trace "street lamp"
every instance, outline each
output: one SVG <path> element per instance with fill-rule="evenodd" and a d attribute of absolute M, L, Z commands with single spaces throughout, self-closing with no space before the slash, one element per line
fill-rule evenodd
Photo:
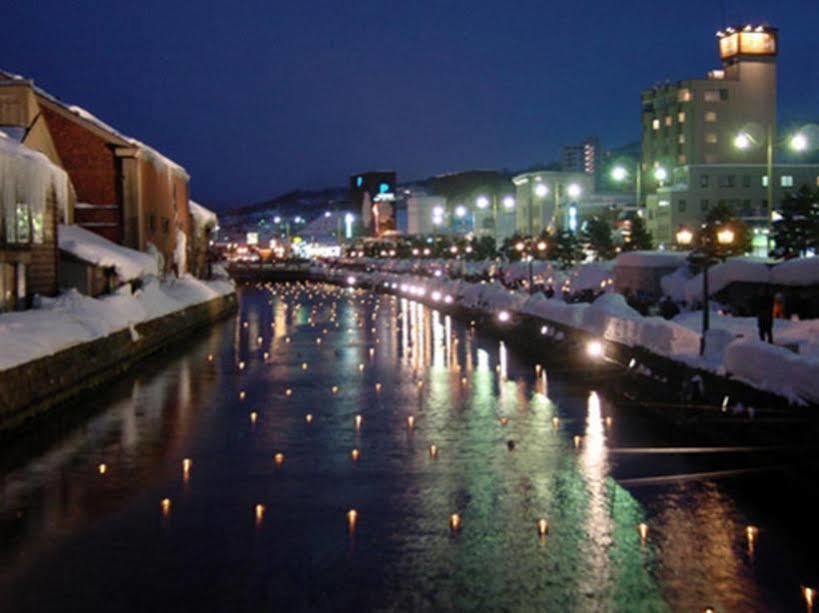
<path fill-rule="evenodd" d="M 490 203 L 489 199 L 485 196 L 479 196 L 476 200 L 476 206 L 480 209 L 484 209 L 488 208 Z"/>
<path fill-rule="evenodd" d="M 773 123 L 768 123 L 764 143 L 766 148 L 767 204 L 767 218 L 769 249 L 772 235 L 773 211 L 774 205 L 773 201 L 774 197 L 773 193 L 774 181 L 773 175 L 774 157 L 774 130 Z M 734 137 L 734 146 L 738 149 L 744 151 L 764 144 L 748 131 L 741 131 Z M 810 141 L 804 132 L 796 132 L 786 140 L 789 148 L 795 152 L 800 153 L 805 152 L 810 146 Z"/>
<path fill-rule="evenodd" d="M 514 197 L 508 195 L 503 198 L 502 203 L 504 207 L 506 210 L 510 210 L 514 208 L 515 206 L 515 201 Z"/>
<path fill-rule="evenodd" d="M 704 356 L 706 337 L 710 323 L 709 300 L 709 284 L 708 275 L 709 267 L 713 263 L 714 253 L 708 251 L 708 245 L 704 245 L 690 255 L 690 259 L 694 262 L 702 263 L 702 274 L 703 282 L 702 286 L 703 302 L 702 327 L 699 354 Z M 735 233 L 730 227 L 725 226 L 719 229 L 716 234 L 718 245 L 725 246 L 734 243 Z M 689 247 L 693 241 L 693 232 L 683 227 L 676 234 L 676 240 L 682 247 Z"/>
<path fill-rule="evenodd" d="M 543 183 L 537 183 L 535 187 L 534 186 L 534 191 L 535 195 L 539 198 L 544 198 L 548 193 L 548 187 Z"/>
<path fill-rule="evenodd" d="M 654 177 L 658 182 L 662 183 L 668 179 L 668 171 L 664 167 L 660 166 L 654 170 Z"/>
<path fill-rule="evenodd" d="M 635 164 L 635 206 L 640 208 L 642 175 L 641 165 L 639 161 Z M 611 171 L 611 177 L 616 182 L 621 183 L 627 180 L 629 176 L 629 171 L 623 165 L 617 165 Z"/>

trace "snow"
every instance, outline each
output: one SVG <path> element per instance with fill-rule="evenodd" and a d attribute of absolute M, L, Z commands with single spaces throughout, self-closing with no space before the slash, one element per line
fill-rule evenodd
<path fill-rule="evenodd" d="M 55 165 L 43 154 L 32 150 L 11 138 L 4 132 L 0 130 L 0 207 L 6 220 L 14 219 L 17 203 L 24 202 L 30 205 L 32 216 L 43 216 L 49 189 L 53 188 L 57 205 L 63 212 L 64 218 L 67 218 L 68 196 L 68 176 L 62 169 Z"/>
<path fill-rule="evenodd" d="M 173 254 L 174 263 L 178 272 L 180 274 L 186 270 L 187 262 L 187 235 L 180 229 L 176 229 L 176 242 Z"/>
<path fill-rule="evenodd" d="M 797 401 L 819 402 L 819 360 L 798 355 L 784 348 L 752 339 L 743 339 L 734 342 L 728 346 L 725 352 L 725 367 L 732 375 L 757 387 L 782 394 Z"/>
<path fill-rule="evenodd" d="M 94 233 L 76 225 L 59 225 L 57 234 L 60 250 L 67 252 L 82 260 L 99 267 L 113 267 L 121 281 L 128 281 L 145 276 L 158 274 L 157 263 L 156 259 L 151 255 L 118 245 Z"/>
<path fill-rule="evenodd" d="M 189 210 L 195 225 L 199 230 L 203 230 L 214 227 L 218 225 L 218 219 L 216 214 L 193 200 L 189 200 Z"/>
<path fill-rule="evenodd" d="M 477 283 L 428 275 L 434 270 L 447 270 L 449 266 L 445 261 L 419 260 L 402 262 L 359 258 L 349 262 L 385 269 L 380 272 L 367 273 L 356 270 L 357 282 L 391 286 L 410 299 L 429 297 L 436 303 L 448 294 L 456 304 L 494 316 L 503 311 L 539 318 L 546 324 L 556 324 L 583 331 L 627 346 L 644 348 L 653 353 L 692 367 L 724 376 L 728 374 L 760 389 L 765 389 L 786 397 L 797 403 L 819 403 L 819 320 L 797 321 L 774 320 L 774 339 L 777 344 L 793 346 L 797 352 L 782 346 L 764 344 L 757 341 L 756 319 L 725 316 L 713 310 L 704 356 L 699 355 L 702 311 L 683 312 L 670 322 L 660 317 L 644 317 L 627 305 L 623 296 L 615 293 L 602 293 L 593 303 L 565 303 L 559 293 L 550 300 L 540 292 L 533 295 L 507 288 L 495 281 Z M 736 258 L 716 273 L 715 282 L 730 278 L 763 279 L 768 264 L 748 258 Z M 594 286 L 597 279 L 605 282 L 610 266 L 580 265 L 565 277 L 578 285 Z M 812 263 L 793 265 L 791 279 L 801 281 L 813 274 Z M 527 265 L 511 264 L 501 270 L 515 278 Z M 328 274 L 342 279 L 349 273 L 343 268 L 336 268 Z M 682 282 L 688 276 L 679 270 L 671 276 Z M 548 263 L 537 263 L 543 272 L 549 272 Z M 326 269 L 316 267 L 315 272 L 327 274 Z"/>
<path fill-rule="evenodd" d="M 710 267 L 708 271 L 709 293 L 714 295 L 732 283 L 736 282 L 759 283 L 769 283 L 771 279 L 770 267 L 765 259 L 742 256 L 729 259 L 723 262 Z M 684 290 L 685 299 L 690 302 L 702 299 L 702 274 L 701 272 L 686 282 Z"/>
<path fill-rule="evenodd" d="M 772 271 L 771 275 L 771 279 L 774 284 L 794 286 L 806 286 L 819 284 L 819 257 L 808 257 L 789 260 L 775 266 Z"/>
<path fill-rule="evenodd" d="M 674 301 L 681 302 L 687 300 L 686 293 L 687 282 L 692 279 L 693 275 L 688 265 L 682 265 L 673 272 L 661 277 L 660 282 L 661 289 L 664 295 L 670 296 Z"/>
<path fill-rule="evenodd" d="M 675 268 L 685 264 L 690 252 L 676 251 L 632 251 L 620 253 L 615 260 L 615 266 L 619 266 L 649 268 Z"/>
<path fill-rule="evenodd" d="M 155 277 L 148 278 L 144 286 L 134 294 L 125 286 L 113 294 L 100 298 L 91 298 L 70 290 L 53 299 L 41 298 L 37 308 L 25 311 L 0 314 L 0 372 L 85 342 L 92 341 L 122 330 L 134 330 L 134 325 L 234 292 L 234 283 L 226 278 L 205 282 L 187 275 L 162 283 Z"/>

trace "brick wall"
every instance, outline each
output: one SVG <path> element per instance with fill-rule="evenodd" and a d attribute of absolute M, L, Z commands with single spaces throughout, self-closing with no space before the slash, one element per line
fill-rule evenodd
<path fill-rule="evenodd" d="M 186 178 L 173 172 L 165 165 L 149 158 L 140 159 L 140 184 L 143 206 L 143 235 L 146 241 L 155 245 L 164 254 L 167 272 L 173 268 L 173 254 L 176 244 L 176 230 L 180 229 L 189 236 L 188 183 Z"/>
<path fill-rule="evenodd" d="M 41 104 L 42 112 L 64 167 L 71 180 L 77 194 L 77 202 L 101 205 L 121 204 L 117 187 L 118 175 L 116 158 L 108 143 L 78 122 L 65 117 Z M 119 210 L 109 211 L 102 211 L 95 209 L 75 209 L 75 223 L 118 243 L 122 240 L 121 214 Z"/>
<path fill-rule="evenodd" d="M 31 243 L 31 260 L 27 271 L 28 291 L 29 295 L 38 294 L 46 296 L 56 295 L 58 282 L 57 276 L 58 272 L 58 250 L 56 234 L 57 230 L 56 199 L 53 190 L 50 190 L 46 201 L 46 206 L 43 221 L 43 244 Z"/>

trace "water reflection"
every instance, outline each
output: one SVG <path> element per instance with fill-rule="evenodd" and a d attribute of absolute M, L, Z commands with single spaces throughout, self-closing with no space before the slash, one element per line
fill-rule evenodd
<path fill-rule="evenodd" d="M 689 484 L 631 492 L 620 486 L 609 447 L 644 443 L 645 430 L 619 414 L 616 429 L 605 426 L 618 407 L 603 389 L 593 390 L 520 360 L 508 347 L 412 300 L 323 287 L 294 285 L 244 291 L 240 314 L 178 357 L 158 361 L 97 397 L 98 413 L 39 452 L 24 453 L 4 471 L 0 502 L 0 600 L 32 609 L 52 608 L 67 593 L 79 609 L 145 609 L 145 584 L 153 587 L 166 605 L 188 608 L 336 610 L 340 609 L 621 610 L 758 610 L 777 607 L 785 589 L 799 603 L 799 583 L 771 580 L 761 589 L 758 569 L 777 554 L 772 527 L 764 533 L 764 546 L 749 554 L 744 511 L 719 483 Z M 123 586 L 111 602 L 101 596 L 111 584 Z M 651 527 L 644 543 L 635 529 L 642 521 Z M 131 563 L 111 564 L 121 554 Z"/>

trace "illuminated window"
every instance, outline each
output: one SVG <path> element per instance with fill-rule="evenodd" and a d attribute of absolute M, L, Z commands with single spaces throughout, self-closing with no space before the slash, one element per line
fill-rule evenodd
<path fill-rule="evenodd" d="M 691 93 L 689 89 L 683 88 L 678 91 L 678 102 L 687 102 L 691 100 Z"/>
<path fill-rule="evenodd" d="M 707 111 L 704 116 L 705 122 L 712 123 L 716 122 L 717 120 L 717 113 L 713 111 Z"/>
<path fill-rule="evenodd" d="M 678 138 L 678 142 L 681 144 L 685 143 L 685 135 L 683 134 L 679 134 Z"/>
<path fill-rule="evenodd" d="M 672 118 L 670 115 L 666 115 L 664 120 L 665 126 L 671 126 L 672 124 Z"/>
<path fill-rule="evenodd" d="M 703 98 L 705 102 L 720 102 L 720 94 L 719 90 L 705 90 L 703 93 Z"/>
<path fill-rule="evenodd" d="M 793 178 L 793 176 L 789 175 L 783 175 L 780 179 L 780 183 L 782 187 L 792 187 L 794 183 Z"/>
<path fill-rule="evenodd" d="M 768 177 L 767 175 L 763 175 L 761 180 L 763 188 L 768 186 Z"/>
<path fill-rule="evenodd" d="M 717 134 L 712 132 L 709 132 L 705 134 L 705 142 L 710 144 L 714 144 L 717 143 Z"/>
<path fill-rule="evenodd" d="M 682 111 L 678 113 L 678 122 L 680 123 L 684 123 L 686 119 L 686 113 Z"/>
<path fill-rule="evenodd" d="M 654 119 L 652 122 L 652 126 L 653 130 L 659 130 L 660 126 L 660 120 L 658 119 Z"/>

